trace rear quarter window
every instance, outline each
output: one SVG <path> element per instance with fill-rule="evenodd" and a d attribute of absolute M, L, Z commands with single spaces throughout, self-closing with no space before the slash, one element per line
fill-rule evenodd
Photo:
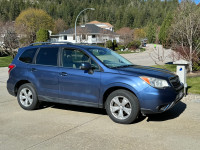
<path fill-rule="evenodd" d="M 31 49 L 25 50 L 19 58 L 19 60 L 25 63 L 32 63 L 34 56 L 37 50 L 37 48 L 33 48 L 35 49 Z"/>

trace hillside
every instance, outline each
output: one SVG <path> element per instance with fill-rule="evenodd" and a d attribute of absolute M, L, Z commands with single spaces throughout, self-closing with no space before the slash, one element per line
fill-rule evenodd
<path fill-rule="evenodd" d="M 88 11 L 80 17 L 80 22 L 84 23 L 93 20 L 97 20 L 102 21 L 109 22 L 114 25 L 116 29 L 126 26 L 133 28 L 137 28 L 146 26 L 150 22 L 156 23 L 157 25 L 161 25 L 166 15 L 169 11 L 173 11 L 178 5 L 178 0 L 164 0 L 166 1 L 160 0 L 36 0 L 38 1 L 32 0 L 0 0 L 0 20 L 9 21 L 7 20 L 13 21 L 18 16 L 21 11 L 30 7 L 40 8 L 46 11 L 55 19 L 60 18 L 64 19 L 69 28 L 74 25 L 75 19 L 78 13 L 85 8 L 91 7 L 95 8 L 95 11 Z"/>

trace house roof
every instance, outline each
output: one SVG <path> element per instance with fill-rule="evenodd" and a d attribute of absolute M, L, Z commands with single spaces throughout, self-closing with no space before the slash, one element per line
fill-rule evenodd
<path fill-rule="evenodd" d="M 114 27 L 109 23 L 106 22 L 102 24 L 105 24 L 110 27 Z"/>
<path fill-rule="evenodd" d="M 100 24 L 101 22 L 95 20 L 95 21 L 88 22 L 87 24 Z"/>
<path fill-rule="evenodd" d="M 94 24 L 98 25 L 103 24 L 109 27 L 114 27 L 109 23 L 105 22 L 101 22 L 94 20 L 96 21 L 92 21 L 86 24 Z"/>
<path fill-rule="evenodd" d="M 106 29 L 104 29 L 99 27 L 93 24 L 87 24 L 83 27 L 79 26 L 77 28 L 77 33 L 81 33 L 79 32 L 90 34 L 102 34 L 100 33 L 104 34 L 108 34 L 119 35 L 114 32 Z M 70 29 L 63 31 L 65 32 L 60 32 L 60 34 L 74 34 L 75 31 L 74 28 L 70 28 Z"/>
<path fill-rule="evenodd" d="M 51 38 L 55 38 L 60 36 L 57 34 L 55 35 L 50 35 Z"/>

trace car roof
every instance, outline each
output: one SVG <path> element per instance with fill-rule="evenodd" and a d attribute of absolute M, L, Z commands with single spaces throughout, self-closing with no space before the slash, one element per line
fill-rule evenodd
<path fill-rule="evenodd" d="M 101 47 L 92 45 L 88 45 L 74 44 L 49 44 L 47 45 L 30 45 L 26 47 L 23 47 L 23 49 L 37 48 L 46 47 L 65 47 L 78 48 L 82 48 L 86 49 L 93 48 L 103 48 Z"/>

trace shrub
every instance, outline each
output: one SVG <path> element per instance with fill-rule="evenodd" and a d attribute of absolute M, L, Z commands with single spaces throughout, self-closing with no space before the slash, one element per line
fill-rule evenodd
<path fill-rule="evenodd" d="M 106 43 L 106 47 L 111 49 L 114 50 L 115 50 L 116 46 L 117 48 L 117 44 L 116 40 L 113 40 L 113 42 L 110 40 L 109 39 Z"/>
<path fill-rule="evenodd" d="M 183 59 L 187 61 L 189 61 L 189 57 L 190 51 L 189 47 L 183 47 L 178 45 L 174 47 L 173 46 L 173 50 L 175 50 L 177 55 L 173 57 L 175 57 L 175 59 Z M 198 52 L 194 52 L 192 55 L 192 65 L 193 63 L 192 70 L 195 71 L 199 71 L 200 69 L 200 56 L 196 53 Z"/>
<path fill-rule="evenodd" d="M 142 42 L 138 41 L 135 40 L 133 41 L 128 44 L 128 48 L 134 50 L 140 47 L 141 43 Z"/>
<path fill-rule="evenodd" d="M 192 67 L 193 71 L 200 71 L 200 61 L 197 61 L 193 63 L 193 69 Z"/>
<path fill-rule="evenodd" d="M 108 48 L 112 48 L 113 46 L 112 42 L 113 41 L 110 40 L 106 41 L 106 47 Z"/>
<path fill-rule="evenodd" d="M 116 48 L 117 47 L 117 43 L 116 40 L 113 40 L 113 47 Z"/>
<path fill-rule="evenodd" d="M 117 46 L 116 50 L 120 50 L 120 52 L 122 48 L 124 51 L 125 47 L 124 45 L 118 45 L 118 48 Z"/>
<path fill-rule="evenodd" d="M 104 47 L 104 44 L 98 43 L 97 46 Z"/>

